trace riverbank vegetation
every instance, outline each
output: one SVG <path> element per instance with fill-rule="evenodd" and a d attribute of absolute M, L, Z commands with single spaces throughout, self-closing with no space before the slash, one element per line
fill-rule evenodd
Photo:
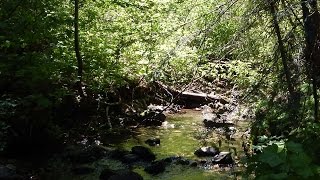
<path fill-rule="evenodd" d="M 319 175 L 320 158 L 318 152 L 320 147 L 317 143 L 320 139 L 319 109 L 320 25 L 320 18 L 317 0 L 304 1 L 284 0 L 258 1 L 158 0 L 78 0 L 61 2 L 56 0 L 2 0 L 0 5 L 0 151 L 3 158 L 29 156 L 40 153 L 47 154 L 60 151 L 68 143 L 78 140 L 82 137 L 97 137 L 101 131 L 115 132 L 119 126 L 138 128 L 147 124 L 146 119 L 161 115 L 145 112 L 149 104 L 157 104 L 170 107 L 172 111 L 177 111 L 175 104 L 191 108 L 207 104 L 208 101 L 200 103 L 194 99 L 203 99 L 203 93 L 236 99 L 248 112 L 246 118 L 250 123 L 250 138 L 243 144 L 247 157 L 244 163 L 243 177 L 262 179 L 316 179 Z M 214 103 L 219 102 L 224 104 L 221 99 L 212 98 Z M 195 93 L 186 95 L 186 91 Z"/>

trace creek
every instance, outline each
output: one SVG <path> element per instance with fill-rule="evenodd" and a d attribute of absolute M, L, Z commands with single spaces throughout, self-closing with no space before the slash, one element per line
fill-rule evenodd
<path fill-rule="evenodd" d="M 235 179 L 237 174 L 241 169 L 239 161 L 244 155 L 241 145 L 242 141 L 241 136 L 248 126 L 248 122 L 244 121 L 236 121 L 236 131 L 231 138 L 226 138 L 223 133 L 223 129 L 208 129 L 204 127 L 201 111 L 189 110 L 182 110 L 182 113 L 174 114 L 168 114 L 167 119 L 164 125 L 159 127 L 141 127 L 133 129 L 132 134 L 125 138 L 121 137 L 126 135 L 118 134 L 118 137 L 106 136 L 101 138 L 102 145 L 108 144 L 110 146 L 130 151 L 133 146 L 144 146 L 150 148 L 152 152 L 156 155 L 156 160 L 174 156 L 179 156 L 189 160 L 208 160 L 208 158 L 200 158 L 195 156 L 194 152 L 201 147 L 208 146 L 219 147 L 220 151 L 230 151 L 235 162 L 234 166 L 220 167 L 217 165 L 211 165 L 205 164 L 194 167 L 188 165 L 174 164 L 167 165 L 165 172 L 155 175 L 151 175 L 145 172 L 143 166 L 136 165 L 130 166 L 131 170 L 140 174 L 147 180 L 167 179 L 174 180 L 187 180 L 226 179 Z M 74 175 L 70 169 L 69 165 L 63 163 L 61 159 L 52 163 L 50 167 L 54 167 L 51 173 L 46 173 L 46 179 L 81 179 L 85 180 L 98 179 L 101 172 L 106 167 L 114 170 L 125 169 L 129 169 L 128 165 L 121 163 L 120 161 L 109 158 L 102 158 L 86 165 L 95 169 L 92 173 L 84 175 Z M 161 142 L 159 146 L 150 146 L 144 143 L 148 138 L 159 138 Z M 116 140 L 118 138 L 124 138 L 120 141 Z"/>

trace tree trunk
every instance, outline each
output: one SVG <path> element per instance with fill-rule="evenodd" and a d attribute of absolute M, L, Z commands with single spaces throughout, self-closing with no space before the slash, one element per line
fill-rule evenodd
<path fill-rule="evenodd" d="M 273 1 L 271 2 L 270 3 L 270 11 L 272 15 L 274 28 L 277 38 L 279 49 L 282 61 L 282 63 L 286 79 L 287 83 L 287 87 L 290 95 L 289 99 L 289 103 L 292 104 L 293 104 L 295 100 L 295 93 L 293 84 L 291 80 L 291 73 L 288 67 L 288 59 L 286 51 L 282 38 L 280 29 L 276 12 L 275 2 Z"/>
<path fill-rule="evenodd" d="M 317 92 L 320 82 L 320 35 L 320 17 L 317 5 L 317 1 L 315 0 L 309 1 L 301 0 L 302 11 L 303 15 L 304 22 L 305 40 L 306 44 L 305 51 L 304 53 L 307 64 L 307 68 L 310 69 L 310 77 L 312 80 L 313 91 L 314 103 L 314 117 L 316 121 L 318 119 L 319 109 L 319 100 Z"/>
<path fill-rule="evenodd" d="M 77 70 L 78 84 L 77 84 L 80 95 L 82 98 L 84 95 L 84 94 L 82 86 L 83 67 L 83 63 L 80 52 L 79 41 L 79 0 L 75 0 L 74 3 L 74 12 L 75 10 L 74 19 L 74 45 L 77 62 L 78 69 Z"/>

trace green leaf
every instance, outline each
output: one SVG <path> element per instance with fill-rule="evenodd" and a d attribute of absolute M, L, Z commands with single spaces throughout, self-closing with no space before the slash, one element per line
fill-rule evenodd
<path fill-rule="evenodd" d="M 283 158 L 283 156 L 281 156 L 277 153 L 278 151 L 278 146 L 276 145 L 271 145 L 264 149 L 262 154 L 259 155 L 259 160 L 262 162 L 267 163 L 270 167 L 274 167 L 279 165 L 285 162 Z"/>
<path fill-rule="evenodd" d="M 294 141 L 288 141 L 286 144 L 286 146 L 288 150 L 289 151 L 299 153 L 299 152 L 303 152 L 303 149 L 301 144 L 293 142 Z"/>
<path fill-rule="evenodd" d="M 265 141 L 269 138 L 265 135 L 261 136 L 258 136 L 258 142 L 261 143 L 265 142 Z"/>
<path fill-rule="evenodd" d="M 310 167 L 306 166 L 306 167 L 300 169 L 300 168 L 295 170 L 296 173 L 301 176 L 305 178 L 307 178 L 315 175 L 314 174 L 314 173 Z"/>
<path fill-rule="evenodd" d="M 289 156 L 289 159 L 291 163 L 291 166 L 297 169 L 301 169 L 299 168 L 307 166 L 311 163 L 311 159 L 304 153 L 295 153 L 297 154 L 293 154 Z"/>

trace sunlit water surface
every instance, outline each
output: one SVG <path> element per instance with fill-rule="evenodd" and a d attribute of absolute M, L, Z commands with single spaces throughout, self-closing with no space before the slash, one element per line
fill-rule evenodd
<path fill-rule="evenodd" d="M 223 134 L 219 133 L 215 130 L 208 130 L 203 127 L 202 116 L 201 111 L 187 110 L 183 110 L 185 113 L 170 115 L 167 116 L 167 122 L 165 126 L 157 127 L 142 127 L 135 129 L 136 132 L 128 139 L 117 144 L 112 145 L 129 151 L 133 146 L 140 145 L 148 147 L 156 154 L 156 158 L 160 159 L 172 156 L 180 156 L 192 160 L 200 159 L 193 154 L 195 150 L 203 146 L 219 146 L 218 142 L 221 141 L 220 151 L 231 151 L 234 159 L 238 162 L 243 155 L 243 152 L 241 146 L 241 135 L 247 126 L 247 123 L 242 121 L 237 122 L 237 133 L 233 136 L 235 140 L 226 140 Z M 133 166 L 133 170 L 143 176 L 147 180 L 160 180 L 164 179 L 173 180 L 198 180 L 221 179 L 235 179 L 234 172 L 239 170 L 239 168 L 220 168 L 214 165 L 210 168 L 196 167 L 192 167 L 184 165 L 177 165 L 174 164 L 167 166 L 165 172 L 155 175 L 150 175 L 143 170 L 143 167 L 139 166 Z M 85 179 L 83 180 L 99 179 L 99 175 L 103 168 L 107 167 L 111 169 L 124 169 L 128 168 L 127 166 L 118 161 L 110 159 L 101 159 L 90 165 L 96 169 L 95 173 L 87 175 L 76 176 L 66 172 L 63 176 L 49 178 L 68 179 Z M 160 146 L 151 147 L 144 143 L 144 141 L 150 138 L 160 138 L 161 142 Z"/>

